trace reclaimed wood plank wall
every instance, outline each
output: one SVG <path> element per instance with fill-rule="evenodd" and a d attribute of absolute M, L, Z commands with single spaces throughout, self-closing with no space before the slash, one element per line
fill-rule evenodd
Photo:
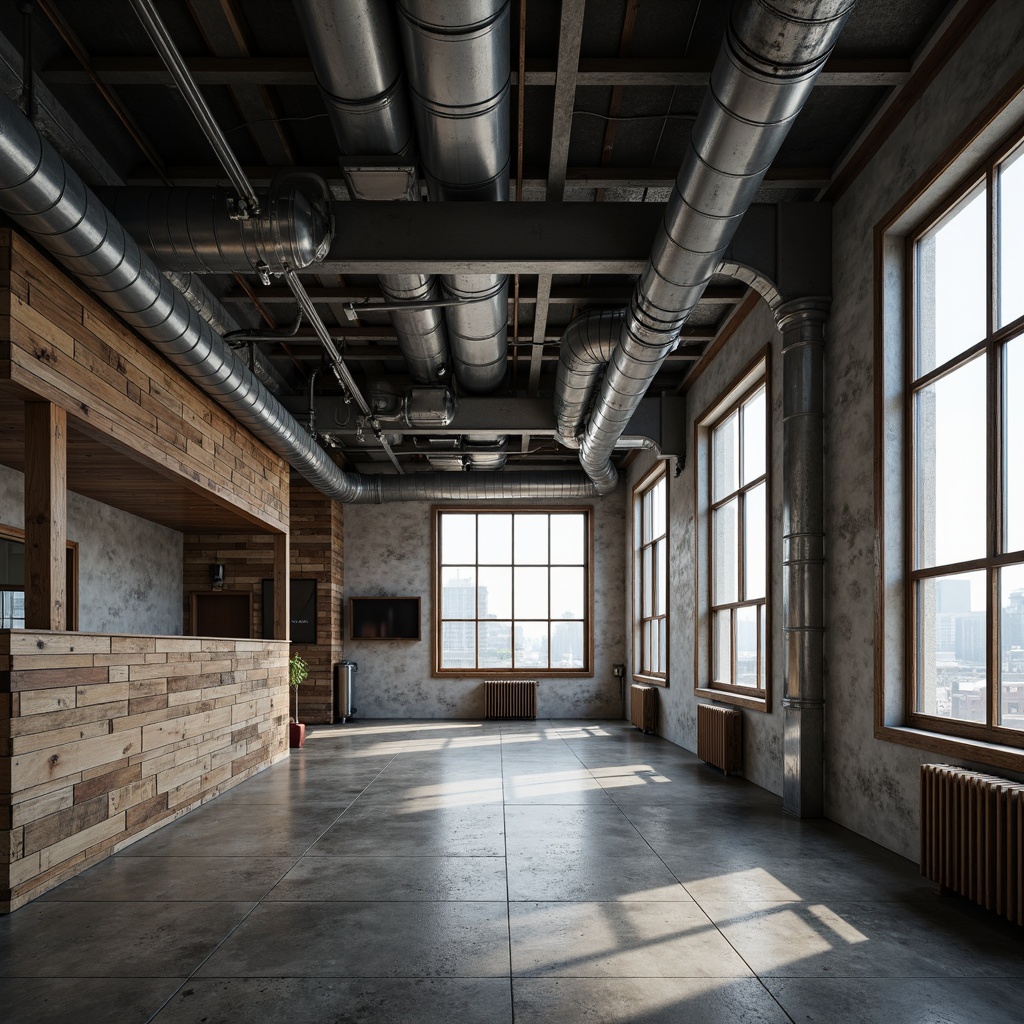
<path fill-rule="evenodd" d="M 0 642 L 0 913 L 10 911 L 287 755 L 287 643 L 280 642 L 18 631 L 3 631 Z"/>
<path fill-rule="evenodd" d="M 15 232 L 0 228 L 0 378 L 67 411 L 69 424 L 110 446 L 229 505 L 257 529 L 287 531 L 289 467 L 170 364 Z M 140 484 L 135 477 L 122 481 L 129 493 Z"/>

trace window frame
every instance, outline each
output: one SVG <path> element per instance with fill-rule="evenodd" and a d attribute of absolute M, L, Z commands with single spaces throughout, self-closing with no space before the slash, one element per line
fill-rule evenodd
<path fill-rule="evenodd" d="M 432 676 L 438 678 L 462 678 L 513 679 L 594 677 L 594 513 L 591 505 L 519 505 L 466 503 L 457 505 L 432 505 L 432 592 L 431 597 L 432 613 Z M 497 668 L 475 667 L 442 668 L 440 664 L 442 627 L 441 590 L 441 521 L 444 514 L 581 514 L 584 518 L 584 598 L 583 641 L 584 665 L 580 668 Z M 550 618 L 550 607 L 548 625 L 561 620 Z M 475 619 L 458 621 L 487 621 Z M 550 559 L 545 565 L 551 569 Z M 550 658 L 550 635 L 549 631 L 549 662 Z"/>
<path fill-rule="evenodd" d="M 1024 316 L 998 327 L 999 269 L 998 228 L 999 166 L 1012 156 L 1024 161 L 1024 127 L 1003 138 L 914 222 L 904 237 L 903 437 L 904 518 L 904 720 L 910 728 L 984 744 L 1024 749 L 1024 731 L 999 725 L 1001 691 L 999 573 L 1006 566 L 1024 566 L 1024 549 L 1006 552 L 1004 522 L 1005 483 L 1003 441 L 1007 412 L 1002 371 L 1008 343 L 1024 337 Z M 918 517 L 916 395 L 976 360 L 982 360 L 985 379 L 985 555 L 971 559 L 919 567 L 917 563 Z M 925 581 L 979 571 L 984 572 L 985 723 L 930 714 L 919 710 L 920 669 L 919 646 L 919 586 Z M 954 217 L 982 190 L 985 207 L 985 335 L 925 372 L 916 373 L 919 318 L 919 250 L 922 239 Z"/>
<path fill-rule="evenodd" d="M 671 593 L 668 570 L 671 526 L 669 516 L 669 481 L 666 461 L 660 459 L 632 488 L 632 596 L 633 600 L 632 677 L 634 681 L 669 687 L 671 627 L 670 623 Z M 645 548 L 654 548 L 659 540 L 663 541 L 662 549 L 665 561 L 664 572 L 666 590 L 663 615 L 643 616 L 643 597 L 646 581 L 643 568 Z M 665 532 L 644 540 L 645 519 L 642 509 L 644 499 L 658 484 L 664 482 L 665 507 L 664 512 Z M 659 628 L 665 632 L 665 666 L 663 672 L 654 671 L 644 663 L 644 648 L 643 637 L 645 623 L 657 619 L 662 623 Z M 656 582 L 659 574 L 652 555 L 652 571 Z"/>
<path fill-rule="evenodd" d="M 773 555 L 771 526 L 772 512 L 772 427 L 771 346 L 767 343 L 731 381 L 695 421 L 694 462 L 695 528 L 697 551 L 694 664 L 694 692 L 698 697 L 769 713 L 772 706 Z M 714 554 L 711 521 L 714 508 L 735 496 L 761 485 L 765 485 L 765 579 L 763 643 L 759 645 L 758 658 L 762 669 L 763 689 L 713 680 L 715 604 L 713 598 L 714 576 Z M 712 431 L 763 387 L 765 396 L 765 472 L 755 480 L 739 486 L 727 499 L 712 500 Z M 738 578 L 742 583 L 743 533 L 741 519 L 737 524 L 739 539 L 736 556 L 740 559 Z M 724 604 L 739 606 L 758 606 L 758 602 L 741 600 Z"/>
<path fill-rule="evenodd" d="M 79 545 L 77 541 L 66 540 L 65 595 L 66 619 L 65 632 L 76 632 L 78 628 L 79 611 L 78 607 Z M 25 544 L 25 533 L 24 529 L 0 523 L 0 538 Z"/>
<path fill-rule="evenodd" d="M 874 513 L 874 738 L 938 756 L 963 759 L 1007 771 L 1024 772 L 1024 751 L 1018 746 L 934 728 L 934 717 L 912 725 L 907 715 L 910 686 L 907 673 L 907 569 L 909 565 L 907 447 L 905 404 L 908 308 L 907 237 L 929 219 L 934 220 L 963 196 L 987 163 L 1000 161 L 1024 138 L 1024 71 L 1013 76 L 951 143 L 875 223 L 873 235 L 874 307 L 873 311 Z"/>

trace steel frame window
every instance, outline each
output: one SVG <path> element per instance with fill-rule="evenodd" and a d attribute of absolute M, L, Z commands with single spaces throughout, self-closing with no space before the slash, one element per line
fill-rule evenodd
<path fill-rule="evenodd" d="M 1024 145 L 1019 134 L 1002 145 L 909 235 L 907 249 L 907 342 L 905 357 L 906 515 L 904 548 L 906 563 L 907 724 L 934 732 L 1024 747 L 1024 497 L 1024 304 L 1020 284 L 1024 271 L 1024 244 L 1019 226 L 1024 220 Z"/>
<path fill-rule="evenodd" d="M 665 462 L 660 462 L 635 487 L 633 497 L 633 593 L 634 615 L 633 638 L 633 673 L 635 678 L 667 685 L 668 671 L 669 598 L 668 591 L 668 483 Z"/>
<path fill-rule="evenodd" d="M 710 688 L 766 699 L 768 674 L 767 653 L 768 623 L 767 594 L 768 578 L 768 409 L 766 380 L 762 379 L 747 388 L 721 414 L 708 424 L 709 442 L 707 493 L 709 497 L 707 605 L 708 609 Z"/>
<path fill-rule="evenodd" d="M 592 509 L 558 507 L 546 508 L 473 507 L 434 508 L 434 674 L 463 676 L 544 675 L 591 675 L 593 662 Z"/>

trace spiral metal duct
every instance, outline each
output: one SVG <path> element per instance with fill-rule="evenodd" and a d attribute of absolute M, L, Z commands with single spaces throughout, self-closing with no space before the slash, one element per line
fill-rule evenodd
<path fill-rule="evenodd" d="M 582 473 L 460 474 L 364 477 L 342 471 L 231 351 L 222 339 L 161 272 L 74 171 L 39 134 L 14 103 L 0 95 L 0 208 L 99 298 L 235 418 L 326 496 L 348 502 L 369 502 L 463 498 L 578 497 L 594 493 L 590 483 Z"/>
<path fill-rule="evenodd" d="M 586 419 L 589 404 L 619 339 L 626 310 L 586 310 L 569 323 L 561 339 L 554 397 L 557 440 L 566 447 L 578 448 L 580 432 Z"/>
<path fill-rule="evenodd" d="M 649 261 L 637 285 L 580 443 L 580 463 L 602 494 L 614 488 L 618 476 L 610 460 L 614 447 L 668 353 L 677 345 L 679 329 L 703 293 L 792 124 L 806 100 L 856 0 L 755 0 L 734 5 L 727 32 Z M 561 397 L 571 405 L 580 399 Z"/>
<path fill-rule="evenodd" d="M 341 154 L 350 157 L 387 157 L 400 162 L 414 159 L 413 126 L 392 5 L 375 0 L 294 0 L 294 4 Z M 450 360 L 444 314 L 439 308 L 391 312 L 398 343 L 412 379 L 418 383 L 435 383 L 447 376 Z M 432 302 L 442 297 L 436 277 L 421 274 L 379 275 L 378 281 L 387 302 Z"/>
<path fill-rule="evenodd" d="M 510 155 L 509 122 L 510 78 L 509 0 L 399 0 L 399 21 L 423 167 L 431 200 L 504 201 L 508 199 Z M 444 275 L 441 282 L 448 297 L 470 301 L 447 309 L 448 335 L 459 384 L 469 393 L 491 393 L 505 381 L 507 363 L 508 277 L 506 275 Z"/>
<path fill-rule="evenodd" d="M 265 196 L 260 196 L 260 214 L 240 219 L 232 218 L 236 193 L 228 189 L 188 187 L 130 187 L 102 189 L 99 196 L 121 224 L 163 268 L 180 272 L 221 273 L 265 268 L 270 272 L 278 272 L 286 265 L 298 271 L 324 259 L 333 235 L 327 184 L 314 174 L 298 173 L 281 178 Z"/>
<path fill-rule="evenodd" d="M 218 299 L 209 290 L 198 276 L 192 273 L 165 270 L 164 275 L 183 295 L 200 316 L 209 323 L 215 332 L 223 336 L 239 329 L 239 324 Z M 258 349 L 253 344 L 250 348 L 251 358 L 251 369 L 263 385 L 275 395 L 280 392 L 283 381 L 273 364 L 266 361 Z"/>

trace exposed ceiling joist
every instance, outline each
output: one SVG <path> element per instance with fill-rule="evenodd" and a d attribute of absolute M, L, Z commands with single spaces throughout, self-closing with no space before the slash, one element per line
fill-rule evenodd
<path fill-rule="evenodd" d="M 701 59 L 683 60 L 671 58 L 584 58 L 578 62 L 576 85 L 605 87 L 705 86 L 714 61 Z M 185 60 L 199 84 L 235 86 L 242 83 L 270 86 L 316 86 L 311 63 L 306 57 L 265 57 L 190 57 Z M 820 74 L 815 85 L 830 87 L 899 86 L 910 77 L 911 59 L 903 57 L 883 58 L 855 58 L 831 59 Z M 127 56 L 94 57 L 92 67 L 103 81 L 111 85 L 167 85 L 171 80 L 158 58 Z M 75 62 L 59 58 L 49 62 L 43 73 L 51 84 L 86 84 L 90 80 Z M 527 59 L 525 82 L 527 86 L 555 86 L 558 65 L 554 60 Z M 513 86 L 518 84 L 518 74 L 514 69 L 511 76 Z"/>

